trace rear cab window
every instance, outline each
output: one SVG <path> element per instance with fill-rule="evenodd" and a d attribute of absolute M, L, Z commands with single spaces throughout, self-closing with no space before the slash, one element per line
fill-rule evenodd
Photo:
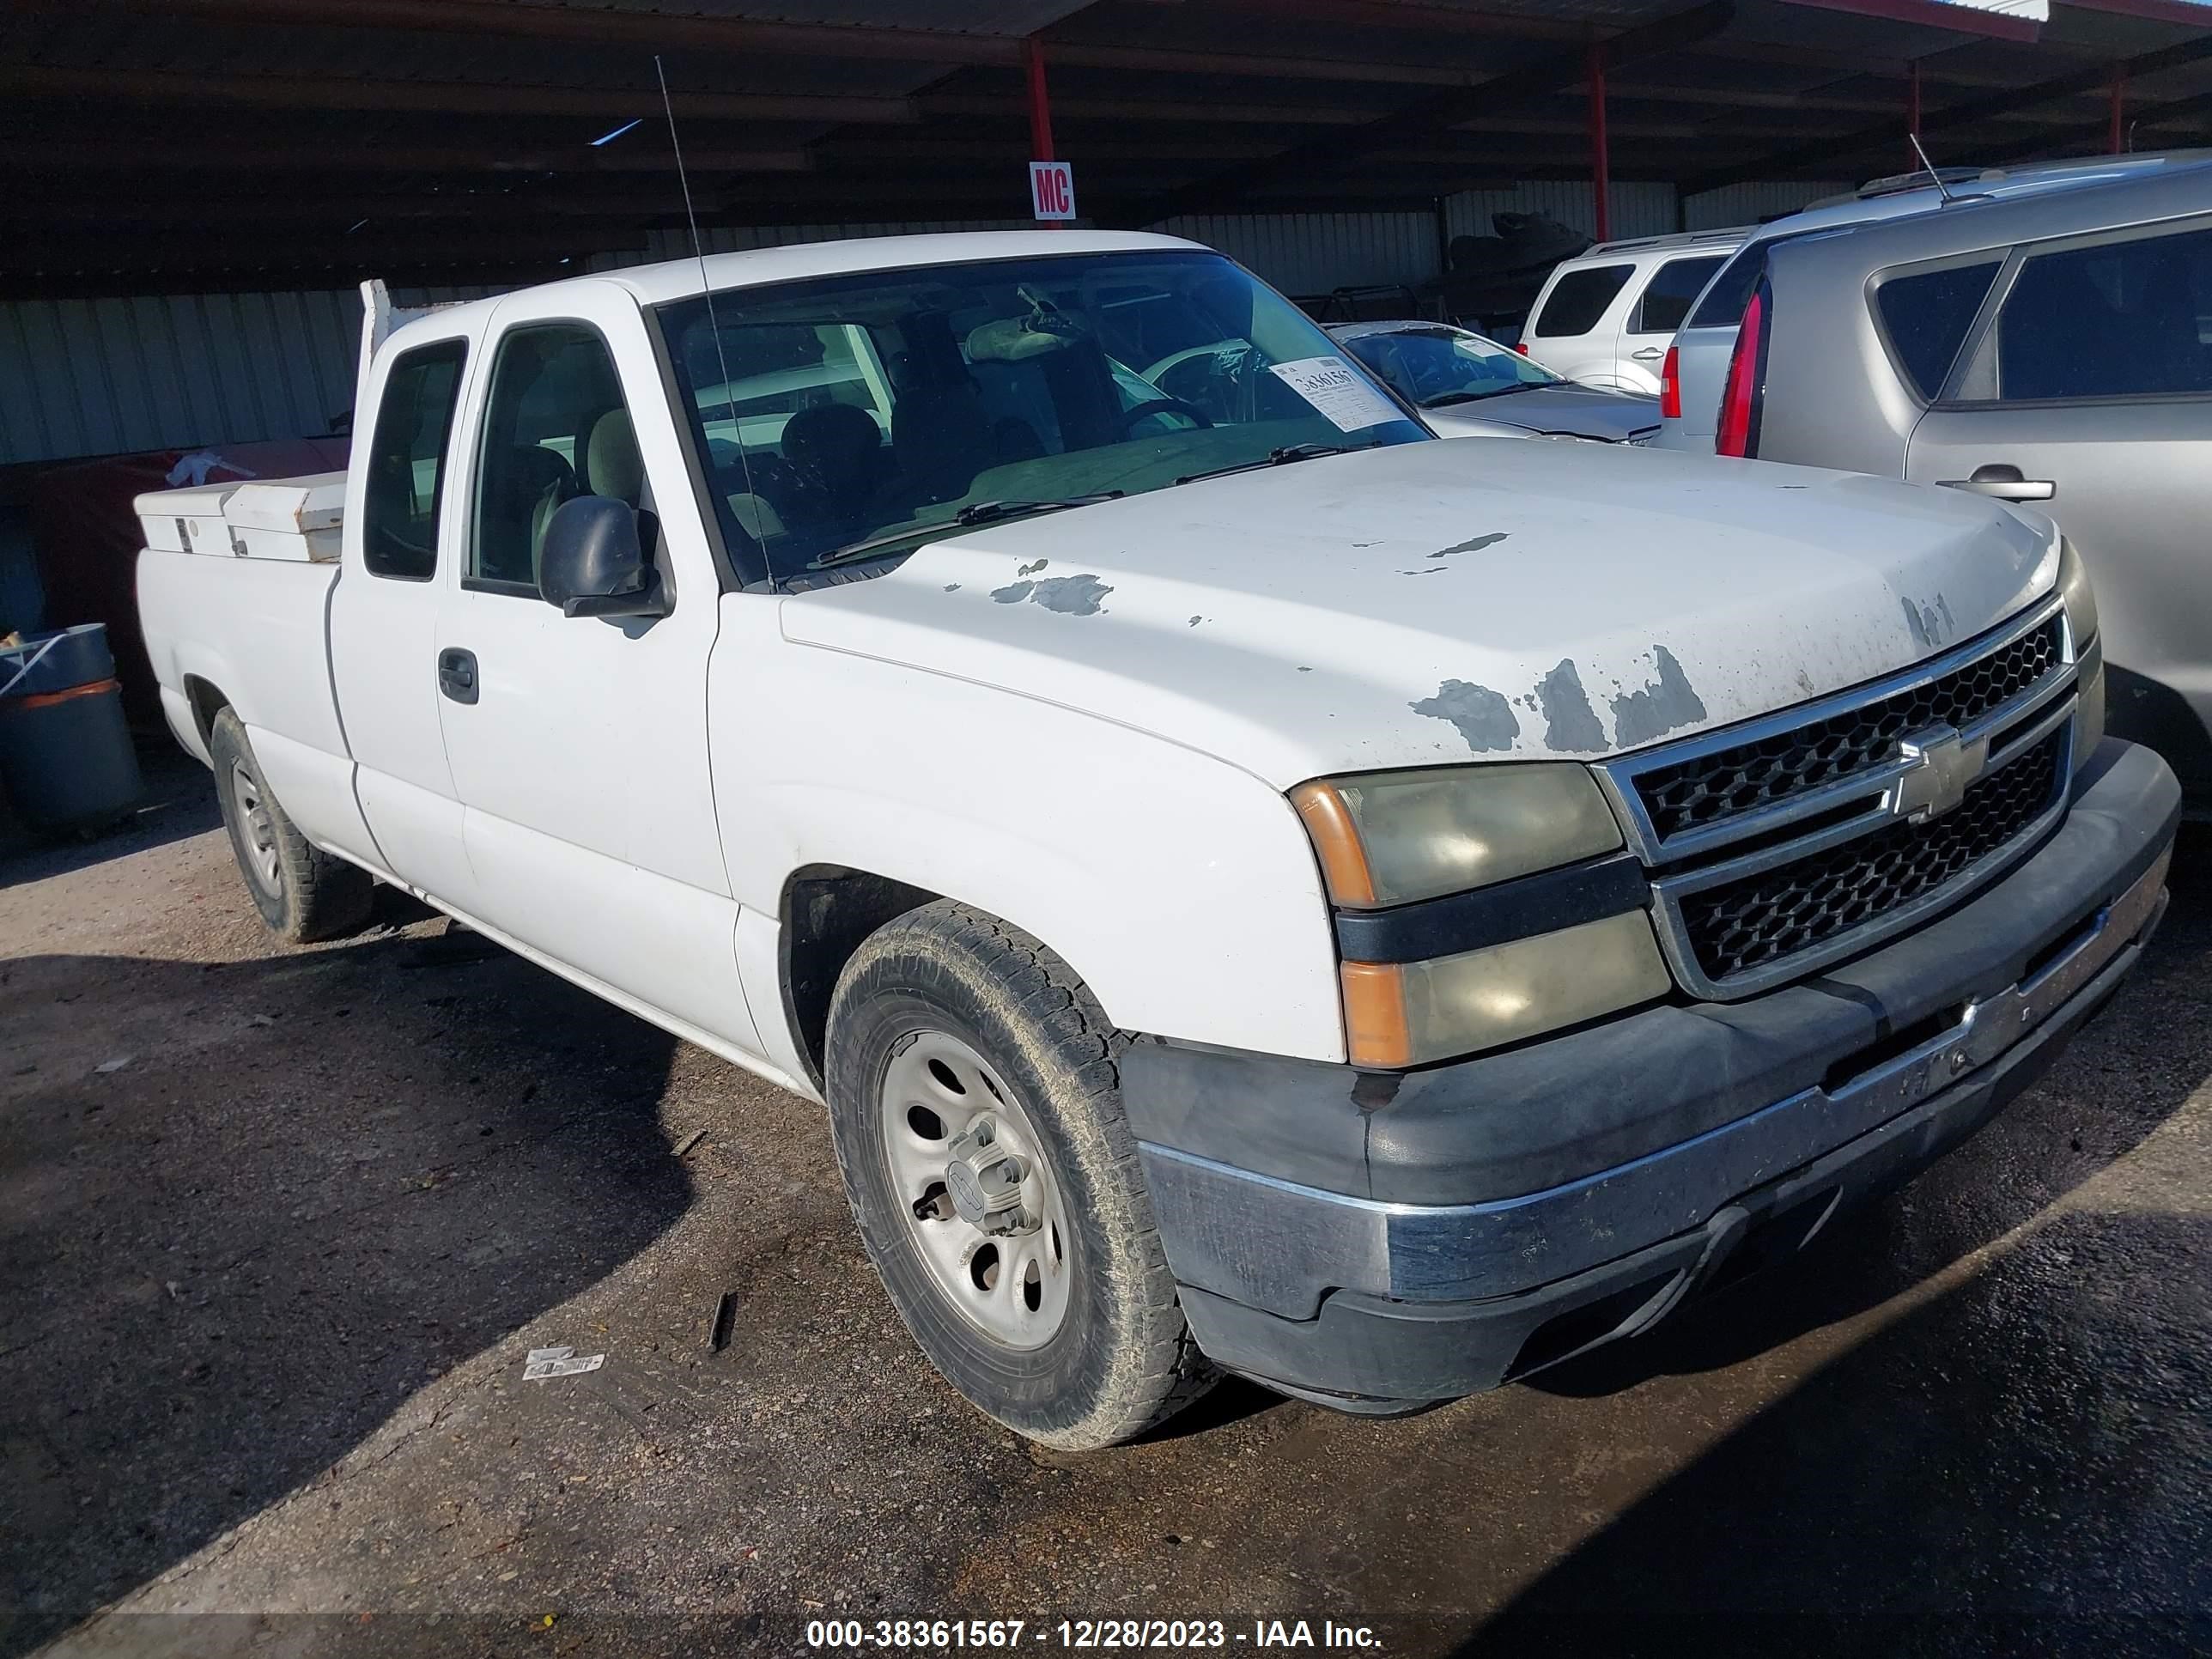
<path fill-rule="evenodd" d="M 1529 331 L 1534 337 L 1557 338 L 1585 335 L 1594 329 L 1635 271 L 1633 264 L 1624 264 L 1574 269 L 1559 276 L 1532 323 Z"/>
<path fill-rule="evenodd" d="M 1671 334 L 1680 327 L 1694 301 L 1727 257 L 1716 254 L 1670 259 L 1658 268 L 1641 293 L 1630 332 Z"/>
<path fill-rule="evenodd" d="M 1894 363 L 1908 386 L 1924 404 L 1937 400 L 2003 261 L 1993 257 L 1966 264 L 1884 277 L 1876 286 L 1872 301 Z"/>
<path fill-rule="evenodd" d="M 434 577 L 446 459 L 467 350 L 465 340 L 449 338 L 402 353 L 386 376 L 368 453 L 362 534 L 364 565 L 370 574 L 392 580 L 427 581 Z"/>

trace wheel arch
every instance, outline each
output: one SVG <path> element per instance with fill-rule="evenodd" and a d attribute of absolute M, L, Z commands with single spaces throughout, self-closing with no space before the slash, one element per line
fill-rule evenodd
<path fill-rule="evenodd" d="M 215 720 L 223 708 L 233 706 L 231 697 L 210 679 L 199 674 L 188 672 L 182 677 L 181 688 L 203 747 L 210 741 Z"/>
<path fill-rule="evenodd" d="M 812 863 L 792 871 L 783 883 L 779 903 L 778 976 L 783 1016 L 810 1081 L 819 1090 L 823 1086 L 827 1027 L 830 1003 L 839 976 L 853 955 L 868 937 L 896 917 L 948 896 L 848 864 Z"/>

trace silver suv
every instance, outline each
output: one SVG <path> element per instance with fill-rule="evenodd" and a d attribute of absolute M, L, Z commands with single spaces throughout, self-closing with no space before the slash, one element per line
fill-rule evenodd
<path fill-rule="evenodd" d="M 2212 805 L 2212 562 L 2208 562 L 2205 501 L 2212 471 L 2212 156 L 2167 157 L 2166 165 L 2098 188 L 1957 203 L 1942 212 L 1796 240 L 1771 248 L 1751 297 L 1741 342 L 1720 399 L 1725 450 L 1765 459 L 1878 473 L 1983 495 L 2056 520 L 2096 577 L 2111 730 L 2162 751 L 2200 813 Z M 1912 595 L 1934 644 L 1948 643 L 1942 594 Z"/>
<path fill-rule="evenodd" d="M 1663 422 L 1656 447 L 1711 453 L 1714 448 L 1721 391 L 1741 319 L 1774 248 L 1798 237 L 1849 226 L 1926 215 L 1968 201 L 2008 200 L 2106 184 L 2177 164 L 2188 158 L 2156 155 L 2057 162 L 2010 169 L 1946 169 L 1942 190 L 1923 173 L 1875 180 L 1850 195 L 1826 199 L 1760 228 L 1705 288 L 1680 328 L 1664 360 L 1661 392 Z"/>
<path fill-rule="evenodd" d="M 1532 309 L 1518 348 L 1522 354 L 1570 380 L 1591 386 L 1651 396 L 1660 390 L 1659 372 L 1668 345 L 1696 297 L 1751 231 L 1738 228 L 1601 243 L 1555 267 Z"/>

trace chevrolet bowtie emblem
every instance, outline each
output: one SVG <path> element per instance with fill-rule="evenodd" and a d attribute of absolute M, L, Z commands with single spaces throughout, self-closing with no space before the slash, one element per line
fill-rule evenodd
<path fill-rule="evenodd" d="M 1969 787 L 1980 776 L 1987 763 L 1987 736 L 1968 742 L 1953 727 L 1939 725 L 1900 741 L 1899 751 L 1908 768 L 1888 792 L 1888 806 L 1893 817 L 1917 822 L 1940 816 L 1961 805 Z"/>

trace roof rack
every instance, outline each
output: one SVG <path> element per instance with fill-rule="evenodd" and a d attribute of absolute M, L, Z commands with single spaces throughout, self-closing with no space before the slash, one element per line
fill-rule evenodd
<path fill-rule="evenodd" d="M 1717 242 L 1739 243 L 1748 239 L 1756 227 L 1737 226 L 1690 232 L 1678 232 L 1638 238 L 1616 240 L 1594 245 L 1576 258 L 1586 258 L 1593 255 L 1675 246 L 1690 246 Z"/>

